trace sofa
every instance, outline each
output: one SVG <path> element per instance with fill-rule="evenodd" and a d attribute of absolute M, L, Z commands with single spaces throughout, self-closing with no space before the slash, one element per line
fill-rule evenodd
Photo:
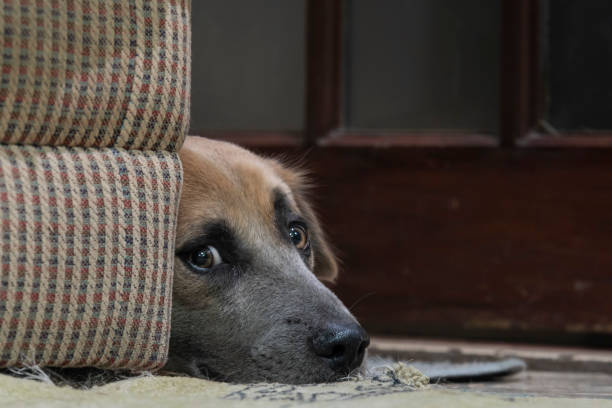
<path fill-rule="evenodd" d="M 174 240 L 182 173 L 178 155 L 189 121 L 190 67 L 190 2 L 186 0 L 4 0 L 0 13 L 0 367 L 44 366 L 67 367 L 89 366 L 114 369 L 155 370 L 166 362 L 169 342 Z"/>

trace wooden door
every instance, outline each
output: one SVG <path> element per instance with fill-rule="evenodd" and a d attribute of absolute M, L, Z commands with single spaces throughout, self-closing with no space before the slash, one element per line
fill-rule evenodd
<path fill-rule="evenodd" d="M 282 97 L 290 99 L 297 118 L 289 126 L 280 119 L 267 129 L 249 125 L 219 130 L 201 124 L 192 126 L 192 133 L 234 141 L 263 153 L 304 157 L 318 184 L 315 199 L 326 228 L 342 260 L 342 274 L 334 289 L 370 331 L 381 333 L 551 342 L 609 346 L 612 333 L 612 84 L 612 7 L 606 0 L 570 1 L 500 0 L 431 1 L 317 0 L 276 2 L 291 10 L 275 19 L 271 0 L 252 12 L 250 25 L 263 15 L 271 21 L 266 27 L 295 18 L 296 22 L 267 37 L 263 44 L 278 46 L 293 38 L 274 67 L 292 66 L 294 76 L 283 89 L 297 86 L 291 97 L 261 92 L 261 101 L 277 96 L 277 112 L 285 108 Z M 194 3 L 194 34 L 198 29 L 198 16 L 219 0 Z M 194 58 L 206 59 L 206 50 L 199 49 L 199 38 L 193 34 Z M 210 64 L 225 64 L 223 48 Z M 198 65 L 194 65 L 194 90 L 198 91 Z M 197 98 L 191 115 L 199 116 Z"/>

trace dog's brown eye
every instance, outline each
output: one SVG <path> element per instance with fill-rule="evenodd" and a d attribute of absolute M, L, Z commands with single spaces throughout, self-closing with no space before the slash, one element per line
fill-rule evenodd
<path fill-rule="evenodd" d="M 305 227 L 295 224 L 290 226 L 289 231 L 289 236 L 292 242 L 297 248 L 302 250 L 307 249 L 309 245 L 309 241 L 307 232 Z"/>
<path fill-rule="evenodd" d="M 202 270 L 211 268 L 218 264 L 222 261 L 220 256 L 218 252 L 215 247 L 211 246 L 206 246 L 195 251 L 190 255 L 189 262 L 194 269 Z"/>

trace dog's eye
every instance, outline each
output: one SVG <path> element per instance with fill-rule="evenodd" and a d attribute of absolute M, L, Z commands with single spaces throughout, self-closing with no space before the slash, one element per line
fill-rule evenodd
<path fill-rule="evenodd" d="M 307 249 L 310 243 L 309 240 L 306 228 L 299 224 L 292 224 L 289 228 L 289 236 L 291 241 L 298 249 L 303 250 Z"/>
<path fill-rule="evenodd" d="M 215 247 L 209 245 L 199 249 L 190 254 L 188 261 L 192 267 L 198 270 L 204 270 L 209 269 L 221 263 L 222 260 L 218 252 Z"/>

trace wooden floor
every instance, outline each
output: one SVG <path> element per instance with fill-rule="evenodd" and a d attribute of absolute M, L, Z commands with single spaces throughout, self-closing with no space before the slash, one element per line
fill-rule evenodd
<path fill-rule="evenodd" d="M 551 397 L 612 399 L 612 350 L 594 350 L 575 348 L 518 345 L 502 343 L 486 343 L 386 338 L 374 338 L 371 347 L 371 354 L 409 361 L 441 361 L 464 362 L 489 361 L 511 357 L 522 358 L 527 364 L 527 370 L 517 374 L 489 381 L 457 383 L 441 383 L 434 386 L 442 388 L 481 392 L 509 396 L 540 396 Z"/>
<path fill-rule="evenodd" d="M 468 383 L 444 384 L 437 385 L 438 387 L 511 396 L 534 396 L 580 398 L 597 398 L 612 399 L 612 375 L 601 373 L 568 372 L 532 371 L 527 371 L 504 378 L 492 381 Z"/>

